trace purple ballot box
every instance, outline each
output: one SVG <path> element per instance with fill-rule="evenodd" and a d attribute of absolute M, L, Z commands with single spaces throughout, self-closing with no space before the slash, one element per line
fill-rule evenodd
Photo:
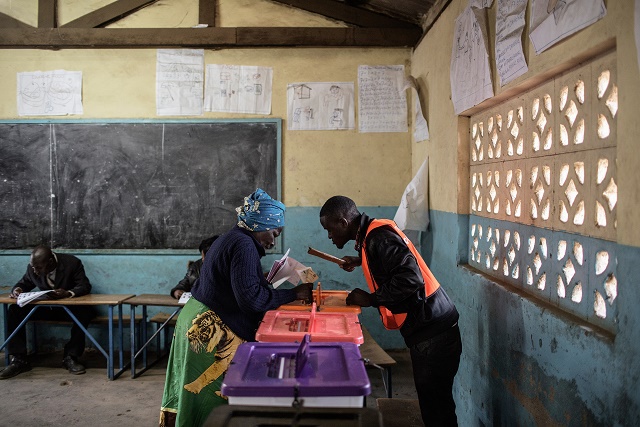
<path fill-rule="evenodd" d="M 300 405 L 304 407 L 362 407 L 364 399 L 371 392 L 369 380 L 357 344 L 342 342 L 310 342 L 310 336 L 306 334 L 301 344 L 260 342 L 246 343 L 240 345 L 226 374 L 221 389 L 222 394 L 228 397 L 230 404 L 265 406 L 285 406 Z"/>

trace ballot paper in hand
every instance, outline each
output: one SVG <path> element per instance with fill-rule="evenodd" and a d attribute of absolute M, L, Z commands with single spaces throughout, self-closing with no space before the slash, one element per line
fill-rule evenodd
<path fill-rule="evenodd" d="M 178 303 L 180 304 L 184 304 L 190 299 L 192 295 L 191 292 L 183 292 L 179 299 Z"/>
<path fill-rule="evenodd" d="M 52 290 L 44 290 L 46 291 L 27 292 L 23 292 L 19 294 L 17 300 L 17 304 L 21 307 L 33 301 L 43 298 L 45 294 L 54 291 Z"/>
<path fill-rule="evenodd" d="M 294 285 L 297 285 L 302 280 L 306 283 L 310 283 L 318 279 L 318 277 L 311 268 L 305 266 L 289 256 L 290 248 L 281 259 L 275 261 L 270 271 L 267 276 L 267 281 L 272 284 L 275 289 L 287 280 Z"/>

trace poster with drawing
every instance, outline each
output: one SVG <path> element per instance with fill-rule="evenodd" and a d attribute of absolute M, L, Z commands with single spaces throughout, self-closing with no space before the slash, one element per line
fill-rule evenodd
<path fill-rule="evenodd" d="M 359 132 L 408 132 L 407 113 L 407 104 L 405 86 L 406 79 L 403 65 L 374 66 L 360 65 L 358 69 L 358 91 L 359 101 L 358 110 Z"/>
<path fill-rule="evenodd" d="M 288 130 L 345 130 L 354 129 L 355 118 L 354 97 L 354 82 L 307 82 L 305 83 L 290 83 L 287 88 L 287 109 L 288 113 L 287 124 Z"/>
<path fill-rule="evenodd" d="M 561 40 L 603 18 L 606 14 L 606 9 L 603 0 L 532 0 L 530 26 L 530 38 L 538 55 Z"/>
<path fill-rule="evenodd" d="M 486 21 L 486 10 L 469 6 L 456 18 L 450 68 L 450 75 L 452 98 L 455 113 L 458 114 L 493 96 L 493 89 L 487 50 Z"/>
<path fill-rule="evenodd" d="M 82 95 L 82 71 L 75 71 L 56 70 L 52 71 L 17 72 L 17 104 L 19 116 L 42 115 L 62 115 L 83 114 Z"/>
<path fill-rule="evenodd" d="M 206 71 L 205 100 L 205 111 L 218 112 L 228 112 L 271 115 L 272 77 L 273 72 L 271 67 L 207 64 Z"/>
<path fill-rule="evenodd" d="M 204 65 L 204 49 L 158 49 L 156 67 L 156 115 L 202 115 L 202 104 Z"/>
<path fill-rule="evenodd" d="M 500 80 L 501 87 L 525 73 L 528 69 L 523 51 L 521 39 L 525 24 L 525 14 L 528 0 L 498 0 L 497 6 L 496 23 L 496 42 L 495 47 L 496 65 L 497 70 Z"/>

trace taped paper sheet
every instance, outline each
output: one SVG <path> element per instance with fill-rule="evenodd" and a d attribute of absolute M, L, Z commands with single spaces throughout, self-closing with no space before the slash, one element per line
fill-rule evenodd
<path fill-rule="evenodd" d="M 496 29 L 496 65 L 498 74 L 500 78 L 501 87 L 525 73 L 528 69 L 524 56 L 521 40 L 522 35 L 525 25 L 525 14 L 528 0 L 498 0 L 497 6 Z"/>
<path fill-rule="evenodd" d="M 205 111 L 245 113 L 269 115 L 271 113 L 272 81 L 273 68 L 268 67 L 208 64 L 206 68 L 205 105 Z"/>
<path fill-rule="evenodd" d="M 156 105 L 157 115 L 202 115 L 204 63 L 204 49 L 157 49 L 156 78 Z"/>
<path fill-rule="evenodd" d="M 487 48 L 486 23 L 486 10 L 469 6 L 456 18 L 450 68 L 450 80 L 455 114 L 459 114 L 494 95 Z"/>
<path fill-rule="evenodd" d="M 354 82 L 306 82 L 289 84 L 287 88 L 287 102 L 288 118 L 287 122 L 289 130 L 346 130 L 355 129 Z"/>
<path fill-rule="evenodd" d="M 404 85 L 405 80 L 404 65 L 387 65 L 379 66 L 359 65 L 358 70 L 358 77 L 359 103 L 358 108 L 359 132 L 363 133 L 372 132 L 408 132 L 407 115 L 407 105 Z"/>
<path fill-rule="evenodd" d="M 606 14 L 606 9 L 603 0 L 532 0 L 530 27 L 530 38 L 538 55 L 561 40 L 571 35 L 603 18 Z"/>
<path fill-rule="evenodd" d="M 414 109 L 414 124 L 413 137 L 415 142 L 423 141 L 429 139 L 429 134 L 427 122 L 422 112 L 421 104 L 417 87 L 417 80 L 412 76 L 408 76 L 402 91 L 412 88 L 413 89 Z"/>
<path fill-rule="evenodd" d="M 429 221 L 428 190 L 428 156 L 423 163 L 415 176 L 406 188 L 402 196 L 400 204 L 394 218 L 394 220 L 401 230 L 407 230 L 426 231 Z"/>
<path fill-rule="evenodd" d="M 83 114 L 82 95 L 82 71 L 75 71 L 56 70 L 48 71 L 23 72 L 17 73 L 17 100 L 18 112 L 19 116 L 38 115 L 78 115 Z"/>

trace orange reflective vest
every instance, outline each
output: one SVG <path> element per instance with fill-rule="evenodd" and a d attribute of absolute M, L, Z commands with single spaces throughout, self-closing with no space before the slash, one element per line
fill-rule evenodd
<path fill-rule="evenodd" d="M 428 297 L 437 291 L 440 286 L 438 282 L 431 272 L 413 244 L 397 226 L 394 221 L 386 219 L 374 219 L 370 224 L 363 240 L 361 257 L 362 259 L 362 269 L 369 288 L 372 293 L 376 291 L 379 287 L 375 281 L 370 271 L 366 250 L 366 238 L 369 233 L 376 228 L 383 226 L 390 226 L 400 236 L 415 258 L 421 271 L 425 286 L 425 296 Z M 394 314 L 384 306 L 379 306 L 379 310 L 382 322 L 385 328 L 391 330 L 400 328 L 407 317 L 407 313 Z"/>

